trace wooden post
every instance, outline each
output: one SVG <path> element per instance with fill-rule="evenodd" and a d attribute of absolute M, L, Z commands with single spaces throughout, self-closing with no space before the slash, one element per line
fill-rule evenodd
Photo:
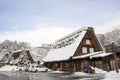
<path fill-rule="evenodd" d="M 113 41 L 112 43 L 113 55 L 114 55 L 115 63 L 115 68 L 117 73 L 119 73 L 118 63 L 118 59 L 116 54 L 115 43 Z"/>

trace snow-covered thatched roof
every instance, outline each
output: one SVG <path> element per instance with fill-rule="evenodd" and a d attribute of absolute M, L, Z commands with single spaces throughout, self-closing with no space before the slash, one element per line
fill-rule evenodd
<path fill-rule="evenodd" d="M 87 32 L 87 29 L 89 28 L 83 28 L 81 29 L 76 31 L 58 40 L 54 43 L 53 48 L 49 51 L 47 56 L 42 60 L 46 62 L 58 61 L 67 60 L 74 55 L 75 52 L 77 48 L 81 42 L 83 38 Z"/>
<path fill-rule="evenodd" d="M 23 51 L 21 50 L 15 50 L 17 51 L 12 51 L 12 53 L 18 53 Z"/>
<path fill-rule="evenodd" d="M 8 53 L 0 53 L 0 62 L 3 58 L 3 57 Z"/>

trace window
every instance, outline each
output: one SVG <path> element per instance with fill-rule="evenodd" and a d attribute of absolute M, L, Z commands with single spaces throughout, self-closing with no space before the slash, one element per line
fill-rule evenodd
<path fill-rule="evenodd" d="M 56 62 L 54 66 L 56 67 L 54 68 L 58 68 L 58 64 Z"/>
<path fill-rule="evenodd" d="M 86 39 L 86 44 L 90 44 L 90 39 Z"/>
<path fill-rule="evenodd" d="M 92 53 L 94 52 L 94 48 L 89 48 L 89 52 Z"/>
<path fill-rule="evenodd" d="M 64 69 L 65 67 L 66 69 L 69 67 L 68 63 L 65 63 L 64 65 Z"/>
<path fill-rule="evenodd" d="M 87 53 L 87 47 L 82 47 L 82 53 Z"/>

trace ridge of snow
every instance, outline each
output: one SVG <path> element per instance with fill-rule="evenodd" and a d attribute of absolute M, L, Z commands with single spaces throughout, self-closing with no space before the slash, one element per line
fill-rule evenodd
<path fill-rule="evenodd" d="M 110 55 L 114 53 L 104 53 L 106 52 L 103 53 L 90 56 L 90 59 L 95 58 L 101 57 L 105 57 Z"/>
<path fill-rule="evenodd" d="M 18 71 L 18 67 L 13 65 L 6 65 L 2 67 L 1 66 L 0 71 Z"/>
<path fill-rule="evenodd" d="M 59 73 L 67 73 L 64 71 L 51 71 L 48 73 L 56 73 L 54 74 Z"/>
<path fill-rule="evenodd" d="M 93 55 L 100 54 L 104 52 L 102 51 L 98 52 L 97 52 L 86 54 L 82 55 L 73 57 L 73 59 L 76 59 L 89 57 Z"/>
<path fill-rule="evenodd" d="M 107 73 L 107 72 L 101 69 L 95 67 L 94 70 L 95 68 L 95 73 L 105 73 L 103 74 Z"/>
<path fill-rule="evenodd" d="M 22 50 L 17 50 L 15 51 L 11 52 L 14 53 L 22 52 Z"/>
<path fill-rule="evenodd" d="M 89 28 L 87 27 L 82 27 L 82 28 L 71 33 L 67 35 L 62 38 L 57 40 L 56 42 L 58 42 L 65 39 L 70 37 L 83 31 L 85 31 Z"/>

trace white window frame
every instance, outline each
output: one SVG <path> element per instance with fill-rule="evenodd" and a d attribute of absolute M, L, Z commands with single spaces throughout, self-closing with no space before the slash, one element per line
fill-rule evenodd
<path fill-rule="evenodd" d="M 90 49 L 89 47 L 89 52 L 92 53 L 94 52 L 94 48 L 92 46 Z"/>
<path fill-rule="evenodd" d="M 82 47 L 82 53 L 88 53 L 87 48 L 88 47 Z"/>
<path fill-rule="evenodd" d="M 86 39 L 86 44 L 90 44 L 90 39 Z"/>

